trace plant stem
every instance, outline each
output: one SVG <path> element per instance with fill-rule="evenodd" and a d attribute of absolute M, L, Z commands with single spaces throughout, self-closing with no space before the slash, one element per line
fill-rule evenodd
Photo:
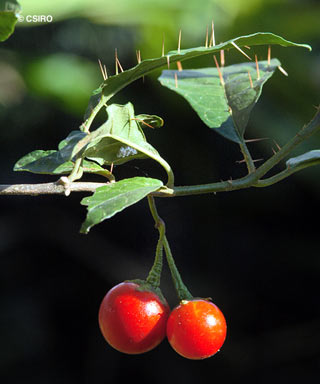
<path fill-rule="evenodd" d="M 155 197 L 170 197 L 205 194 L 238 190 L 253 187 L 265 187 L 273 184 L 304 168 L 317 164 L 316 162 L 302 166 L 296 167 L 292 169 L 287 169 L 275 175 L 265 179 L 261 179 L 262 177 L 292 151 L 299 144 L 320 130 L 320 108 L 309 124 L 301 129 L 293 138 L 274 155 L 253 172 L 241 178 L 232 180 L 218 182 L 199 185 L 185 186 L 181 186 L 170 188 L 166 186 L 162 187 L 159 191 L 150 194 Z M 63 194 L 66 188 L 58 182 L 38 184 L 24 184 L 0 185 L 0 195 L 29 195 L 33 196 L 43 194 Z M 70 192 L 94 192 L 96 188 L 109 183 L 79 183 L 70 183 L 69 188 Z"/>
<path fill-rule="evenodd" d="M 175 264 L 174 259 L 171 252 L 168 241 L 165 235 L 165 225 L 163 221 L 160 217 L 157 211 L 154 198 L 150 194 L 148 197 L 149 207 L 152 215 L 155 222 L 155 226 L 159 229 L 160 236 L 157 248 L 161 248 L 161 257 L 162 255 L 162 250 L 163 246 L 164 246 L 168 263 L 173 281 L 178 296 L 180 300 L 189 300 L 193 299 L 193 297 L 184 284 L 182 280 L 179 272 Z M 156 254 L 156 258 L 157 260 L 157 252 Z M 147 280 L 148 281 L 150 273 Z M 155 261 L 155 265 L 156 263 L 156 259 Z"/>
<path fill-rule="evenodd" d="M 193 298 L 192 294 L 189 291 L 183 282 L 181 278 L 181 276 L 175 264 L 175 262 L 167 239 L 165 235 L 164 240 L 164 247 L 168 264 L 169 266 L 173 282 L 178 296 L 180 301 L 183 300 L 192 300 Z"/>
<path fill-rule="evenodd" d="M 255 167 L 252 157 L 249 151 L 245 142 L 244 140 L 243 142 L 239 144 L 241 151 L 244 157 L 245 162 L 247 166 L 248 172 L 250 173 L 254 172 L 256 168 Z"/>
<path fill-rule="evenodd" d="M 146 280 L 147 283 L 151 284 L 154 288 L 158 288 L 160 285 L 160 281 L 162 269 L 163 261 L 163 242 L 165 234 L 165 224 L 163 220 L 158 216 L 153 196 L 148 195 L 148 201 L 150 210 L 155 221 L 155 225 L 159 232 L 159 238 L 156 249 L 156 253 L 154 263 L 150 271 Z"/>
<path fill-rule="evenodd" d="M 168 179 L 166 186 L 169 188 L 173 188 L 174 186 L 174 174 L 170 166 L 165 160 L 160 157 L 156 159 L 162 166 L 165 169 L 167 173 Z"/>
<path fill-rule="evenodd" d="M 83 173 L 81 170 L 81 165 L 83 160 L 82 158 L 78 158 L 75 162 L 72 170 L 69 176 L 68 175 L 68 179 L 72 182 L 80 178 L 82 178 L 81 177 Z"/>
<path fill-rule="evenodd" d="M 93 108 L 91 113 L 90 115 L 84 123 L 80 126 L 80 130 L 81 130 L 84 132 L 88 133 L 91 125 L 94 119 L 102 107 L 106 105 L 107 98 L 101 93 L 101 97 L 97 105 Z"/>

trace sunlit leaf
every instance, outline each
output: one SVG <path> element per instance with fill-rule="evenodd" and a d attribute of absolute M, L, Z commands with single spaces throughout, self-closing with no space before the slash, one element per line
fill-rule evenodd
<path fill-rule="evenodd" d="M 7 39 L 14 32 L 14 28 L 18 20 L 17 13 L 20 9 L 20 6 L 16 0 L 0 0 L 0 41 L 3 41 Z"/>
<path fill-rule="evenodd" d="M 126 179 L 98 188 L 92 196 L 84 198 L 80 203 L 88 207 L 88 211 L 86 219 L 81 228 L 81 233 L 88 233 L 91 227 L 102 222 L 104 220 L 113 216 L 124 209 L 142 199 L 150 193 L 155 191 L 163 185 L 161 181 L 156 179 L 140 177 L 133 177 L 135 178 Z"/>
<path fill-rule="evenodd" d="M 280 45 L 286 47 L 302 47 L 311 50 L 310 46 L 306 44 L 300 44 L 292 42 L 274 34 L 266 32 L 260 32 L 249 35 L 238 37 L 208 48 L 204 47 L 198 47 L 187 49 L 182 49 L 179 51 L 171 51 L 162 57 L 144 60 L 133 68 L 123 71 L 117 75 L 111 76 L 103 82 L 100 88 L 94 91 L 94 95 L 90 100 L 89 109 L 86 113 L 87 118 L 89 114 L 89 110 L 92 110 L 97 104 L 101 97 L 104 97 L 106 101 L 113 97 L 116 93 L 134 81 L 161 67 L 166 66 L 168 62 L 173 63 L 206 55 L 219 52 L 222 49 L 235 49 L 234 43 L 239 47 L 262 45 Z"/>
<path fill-rule="evenodd" d="M 238 143 L 242 142 L 244 133 L 252 109 L 260 97 L 263 85 L 272 75 L 280 63 L 277 59 L 272 59 L 270 64 L 266 61 L 259 61 L 259 78 L 258 76 L 255 63 L 247 63 L 237 64 L 222 68 L 223 84 L 221 82 L 219 76 L 218 68 L 206 68 L 191 70 L 175 71 L 177 70 L 164 70 L 158 81 L 163 85 L 184 97 L 190 104 L 205 124 L 228 139 Z"/>
<path fill-rule="evenodd" d="M 113 104 L 107 107 L 108 119 L 101 127 L 89 135 L 90 142 L 84 152 L 83 156 L 97 161 L 101 164 L 102 160 L 106 164 L 121 164 L 133 159 L 150 157 L 161 163 L 162 160 L 159 154 L 147 141 L 141 126 L 135 117 L 133 105 L 130 102 L 125 105 L 121 105 Z"/>

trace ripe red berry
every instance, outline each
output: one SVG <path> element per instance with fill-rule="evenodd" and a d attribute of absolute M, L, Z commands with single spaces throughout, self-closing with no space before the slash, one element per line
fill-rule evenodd
<path fill-rule="evenodd" d="M 112 288 L 105 296 L 101 304 L 99 312 L 99 323 L 102 334 L 108 343 L 114 348 L 121 352 L 131 354 L 138 354 L 146 352 L 154 348 L 164 339 L 166 332 L 166 323 L 170 312 L 170 308 L 165 300 L 161 300 L 157 294 L 149 290 L 146 290 L 138 284 L 130 282 L 124 282 Z"/>
<path fill-rule="evenodd" d="M 219 351 L 225 340 L 226 336 L 226 322 L 224 316 L 217 306 L 208 300 L 198 299 L 188 301 L 184 300 L 170 314 L 167 324 L 167 334 L 168 340 L 175 351 L 184 357 L 191 359 L 202 359 L 210 357 Z"/>

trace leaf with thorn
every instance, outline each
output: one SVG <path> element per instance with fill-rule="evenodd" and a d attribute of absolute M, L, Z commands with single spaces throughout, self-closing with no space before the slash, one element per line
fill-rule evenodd
<path fill-rule="evenodd" d="M 162 67 L 176 62 L 190 59 L 213 53 L 219 53 L 221 49 L 235 49 L 235 44 L 238 48 L 246 46 L 267 45 L 280 45 L 286 47 L 302 47 L 311 50 L 310 46 L 306 44 L 300 44 L 292 42 L 274 34 L 266 32 L 259 32 L 250 35 L 238 37 L 216 45 L 209 47 L 204 46 L 187 49 L 180 49 L 168 52 L 168 53 L 158 58 L 143 60 L 134 67 L 117 74 L 106 79 L 98 89 L 94 91 L 94 93 L 90 101 L 85 117 L 86 120 L 89 114 L 98 103 L 102 97 L 106 102 L 122 89 L 136 80 Z"/>
<path fill-rule="evenodd" d="M 243 143 L 243 137 L 249 118 L 252 109 L 260 97 L 263 85 L 269 79 L 280 64 L 277 59 L 272 59 L 269 66 L 267 61 L 263 61 L 259 62 L 259 80 L 257 73 L 255 63 L 247 63 L 237 64 L 221 68 L 207 68 L 192 70 L 177 71 L 173 70 L 164 70 L 159 79 L 162 85 L 167 87 L 184 97 L 190 104 L 205 124 L 226 138 L 237 143 Z M 179 86 L 176 87 L 175 76 L 178 76 Z"/>
<path fill-rule="evenodd" d="M 141 128 L 147 127 L 154 128 L 161 128 L 164 124 L 164 122 L 162 118 L 158 116 L 154 115 L 142 114 L 135 116 L 135 119 L 139 124 Z"/>
<path fill-rule="evenodd" d="M 133 159 L 140 158 L 155 157 L 159 156 L 158 152 L 147 142 L 144 134 L 134 114 L 133 104 L 129 103 L 124 105 L 113 104 L 107 107 L 108 120 L 103 125 L 89 135 L 89 144 L 84 152 L 83 156 L 89 158 L 94 159 L 100 163 L 109 164 L 122 164 Z"/>
<path fill-rule="evenodd" d="M 81 202 L 82 205 L 86 205 L 88 208 L 88 213 L 86 219 L 81 228 L 81 233 L 88 233 L 93 226 L 113 216 L 117 213 L 136 203 L 149 194 L 159 189 L 163 185 L 161 181 L 156 179 L 141 177 L 133 177 L 135 178 L 126 179 L 98 188 L 92 196 L 84 198 Z"/>
<path fill-rule="evenodd" d="M 153 146 L 148 143 L 142 129 L 142 123 L 139 119 L 139 114 L 136 118 L 132 103 L 128 103 L 124 105 L 113 104 L 107 107 L 108 120 L 100 127 L 88 136 L 88 144 L 82 155 L 82 156 L 95 161 L 101 164 L 122 164 L 134 159 L 138 159 L 151 158 L 163 166 L 167 173 L 169 180 L 171 171 L 170 167 Z M 158 116 L 141 115 L 143 121 L 149 119 L 159 126 L 163 121 Z"/>

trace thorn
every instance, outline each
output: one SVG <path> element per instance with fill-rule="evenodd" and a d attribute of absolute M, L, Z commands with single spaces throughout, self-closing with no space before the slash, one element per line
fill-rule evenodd
<path fill-rule="evenodd" d="M 271 148 L 274 155 L 277 153 L 274 149 L 273 147 Z"/>
<path fill-rule="evenodd" d="M 142 63 L 141 62 L 141 54 L 140 50 L 136 50 L 136 53 L 138 64 Z"/>
<path fill-rule="evenodd" d="M 245 163 L 246 161 L 247 160 L 244 159 L 236 161 L 237 164 Z M 265 160 L 262 158 L 258 158 L 260 159 L 254 159 L 252 160 L 254 163 L 257 162 Z"/>
<path fill-rule="evenodd" d="M 174 75 L 175 81 L 175 88 L 178 88 L 178 79 L 176 71 Z"/>
<path fill-rule="evenodd" d="M 269 44 L 268 49 L 268 60 L 267 58 L 268 62 L 268 66 L 270 66 L 271 62 L 271 47 Z"/>
<path fill-rule="evenodd" d="M 206 36 L 205 43 L 205 47 L 208 48 L 208 25 L 206 28 Z"/>
<path fill-rule="evenodd" d="M 225 59 L 224 50 L 220 50 L 220 59 L 221 67 L 224 67 L 225 63 Z"/>
<path fill-rule="evenodd" d="M 232 184 L 232 179 L 231 176 L 229 180 L 227 180 L 227 184 L 228 182 L 231 186 Z"/>
<path fill-rule="evenodd" d="M 164 51 L 165 39 L 165 35 L 163 32 L 162 46 L 162 57 L 164 57 Z"/>
<path fill-rule="evenodd" d="M 245 45 L 244 48 L 245 46 L 245 48 L 250 50 L 251 49 L 250 46 Z"/>
<path fill-rule="evenodd" d="M 215 46 L 215 40 L 214 27 L 214 23 L 212 19 L 211 30 L 211 36 L 210 40 L 209 47 L 214 46 Z"/>
<path fill-rule="evenodd" d="M 121 72 L 125 72 L 124 71 L 118 58 L 117 57 L 117 62 L 121 71 Z"/>
<path fill-rule="evenodd" d="M 114 52 L 114 56 L 116 67 L 116 76 L 119 72 L 118 67 L 118 59 L 117 61 L 118 57 L 117 48 L 115 48 Z"/>
<path fill-rule="evenodd" d="M 116 47 L 115 50 L 115 57 L 116 71 L 116 75 L 118 75 L 118 65 L 121 71 L 121 72 L 125 72 L 124 71 L 122 67 L 118 58 L 117 49 Z"/>
<path fill-rule="evenodd" d="M 253 83 L 251 75 L 249 69 L 248 71 L 249 80 L 250 84 L 250 87 L 253 88 Z"/>
<path fill-rule="evenodd" d="M 105 66 L 103 67 L 101 62 L 100 59 L 98 59 L 100 70 L 102 74 L 103 79 L 106 80 L 108 77 L 106 73 L 106 69 Z"/>
<path fill-rule="evenodd" d="M 255 142 L 266 140 L 269 140 L 269 138 L 258 138 L 254 139 L 249 139 L 245 140 L 246 143 Z"/>
<path fill-rule="evenodd" d="M 241 53 L 250 60 L 252 59 L 239 47 L 238 46 L 235 42 L 232 41 L 231 44 Z"/>
<path fill-rule="evenodd" d="M 117 52 L 117 48 L 115 48 L 115 70 L 117 76 L 118 74 L 118 63 Z"/>
<path fill-rule="evenodd" d="M 114 164 L 112 161 L 110 168 L 110 173 L 112 174 L 114 166 Z"/>
<path fill-rule="evenodd" d="M 281 148 L 279 144 L 277 143 L 275 139 L 273 139 L 273 141 L 275 144 L 278 150 L 281 150 Z"/>
<path fill-rule="evenodd" d="M 170 68 L 170 58 L 168 54 L 166 57 L 167 59 L 167 64 L 169 70 Z"/>
<path fill-rule="evenodd" d="M 100 59 L 98 59 L 98 61 L 100 69 L 101 72 L 104 80 L 105 80 L 104 76 L 104 72 Z"/>
<path fill-rule="evenodd" d="M 183 69 L 182 65 L 180 61 L 177 61 L 177 67 L 179 71 L 182 71 Z"/>
<path fill-rule="evenodd" d="M 256 72 L 257 70 L 257 80 L 261 79 L 260 78 L 259 64 L 258 63 L 257 55 L 255 54 Z"/>
<path fill-rule="evenodd" d="M 145 122 L 144 120 L 136 118 L 132 118 L 129 120 L 133 120 L 138 121 L 143 124 L 153 129 L 155 128 L 151 125 Z"/>
<path fill-rule="evenodd" d="M 278 66 L 278 69 L 286 76 L 288 76 L 288 73 L 280 66 Z"/>
<path fill-rule="evenodd" d="M 108 77 L 106 65 L 103 66 L 106 79 L 108 79 Z"/>
<path fill-rule="evenodd" d="M 217 60 L 215 55 L 213 55 L 214 59 L 217 69 L 220 80 L 221 85 L 224 86 L 225 83 L 224 82 L 222 74 Z"/>
<path fill-rule="evenodd" d="M 181 28 L 179 32 L 178 45 L 178 53 L 180 53 L 181 43 Z"/>

